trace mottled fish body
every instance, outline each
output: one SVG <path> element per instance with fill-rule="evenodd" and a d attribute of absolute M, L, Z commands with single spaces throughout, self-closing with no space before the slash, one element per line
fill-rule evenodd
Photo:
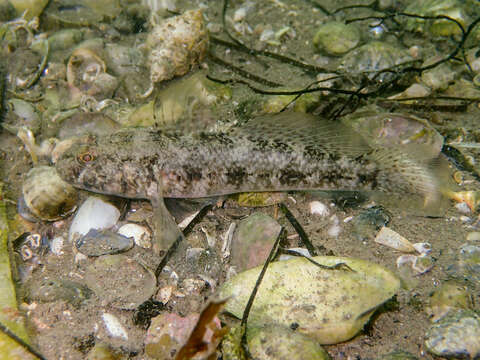
<path fill-rule="evenodd" d="M 425 194 L 436 192 L 437 182 L 428 167 L 396 149 L 385 150 L 371 149 L 362 138 L 347 126 L 305 114 L 295 113 L 284 113 L 276 115 L 260 117 L 222 133 L 199 133 L 182 135 L 159 130 L 142 128 L 127 128 L 107 136 L 91 137 L 74 145 L 60 157 L 56 165 L 61 176 L 76 187 L 95 192 L 131 198 L 153 199 L 159 197 L 190 198 L 205 197 L 242 192 L 302 190 L 375 190 L 409 192 Z"/>

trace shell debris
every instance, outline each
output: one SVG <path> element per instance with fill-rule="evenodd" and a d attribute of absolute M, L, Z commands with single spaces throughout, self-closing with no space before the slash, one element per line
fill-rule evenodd
<path fill-rule="evenodd" d="M 416 252 L 416 250 L 412 243 L 402 236 L 388 227 L 384 226 L 379 232 L 375 238 L 375 242 L 382 245 L 387 246 L 393 249 L 406 253 L 412 253 Z"/>

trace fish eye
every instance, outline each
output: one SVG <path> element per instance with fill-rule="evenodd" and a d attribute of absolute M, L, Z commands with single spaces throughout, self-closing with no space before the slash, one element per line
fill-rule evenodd
<path fill-rule="evenodd" d="M 77 158 L 80 163 L 85 164 L 90 163 L 94 161 L 96 157 L 93 152 L 89 151 L 85 151 L 87 152 L 83 152 L 78 155 Z"/>

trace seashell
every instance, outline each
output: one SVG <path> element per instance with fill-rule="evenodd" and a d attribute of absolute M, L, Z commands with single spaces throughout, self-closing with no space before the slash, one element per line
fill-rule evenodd
<path fill-rule="evenodd" d="M 313 201 L 309 204 L 310 208 L 310 213 L 314 215 L 317 215 L 321 217 L 324 217 L 329 215 L 329 210 L 327 206 L 321 202 L 319 201 Z"/>
<path fill-rule="evenodd" d="M 249 351 L 251 352 L 252 358 L 269 360 L 278 359 L 288 359 L 292 360 L 307 359 L 326 360 L 330 359 L 328 353 L 313 339 L 290 328 L 276 325 L 268 325 L 264 327 L 248 327 L 247 340 Z"/>
<path fill-rule="evenodd" d="M 376 243 L 384 245 L 399 251 L 407 253 L 412 253 L 416 251 L 415 246 L 405 238 L 396 232 L 387 227 L 384 226 L 379 232 L 376 237 L 375 240 Z"/>
<path fill-rule="evenodd" d="M 94 262 L 87 266 L 84 279 L 87 286 L 101 299 L 103 303 L 108 304 L 117 309 L 126 309 L 130 310 L 135 309 L 141 304 L 151 298 L 156 291 L 156 278 L 153 272 L 138 262 L 125 256 L 120 254 L 97 257 Z"/>
<path fill-rule="evenodd" d="M 360 32 L 354 25 L 333 21 L 334 22 L 329 22 L 320 26 L 313 40 L 313 44 L 320 50 L 323 51 L 329 55 L 338 56 L 346 53 L 356 47 L 360 41 Z"/>
<path fill-rule="evenodd" d="M 355 49 L 344 55 L 338 69 L 351 75 L 356 75 L 365 74 L 370 80 L 375 76 L 377 81 L 388 81 L 393 75 L 386 73 L 377 76 L 379 71 L 409 62 L 413 59 L 404 48 L 389 43 L 378 41 L 373 41 Z"/>
<path fill-rule="evenodd" d="M 417 257 L 412 265 L 412 269 L 419 275 L 423 274 L 429 271 L 434 267 L 435 263 L 435 259 L 431 257 L 432 256 L 425 254 L 423 254 Z"/>
<path fill-rule="evenodd" d="M 118 80 L 111 75 L 106 73 L 106 65 L 103 59 L 92 50 L 85 47 L 80 47 L 72 52 L 67 65 L 67 71 L 66 75 L 68 84 L 73 88 L 75 88 L 84 94 L 104 98 L 110 98 L 114 91 L 118 86 Z"/>
<path fill-rule="evenodd" d="M 70 215 L 76 209 L 77 203 L 77 192 L 72 186 L 61 179 L 54 167 L 44 166 L 39 166 L 31 169 L 27 174 L 23 184 L 22 191 L 24 200 L 26 205 L 33 215 L 42 220 L 49 221 L 55 221 Z"/>
<path fill-rule="evenodd" d="M 103 313 L 102 318 L 104 322 L 105 327 L 108 331 L 109 335 L 115 338 L 121 338 L 125 340 L 128 340 L 128 332 L 118 318 L 111 314 L 107 313 Z"/>
<path fill-rule="evenodd" d="M 133 237 L 135 244 L 143 248 L 151 248 L 152 245 L 151 242 L 152 233 L 145 227 L 137 224 L 127 223 L 118 229 L 118 233 L 126 237 Z"/>
<path fill-rule="evenodd" d="M 348 340 L 361 330 L 376 308 L 392 297 L 400 289 L 400 280 L 390 271 L 373 263 L 357 259 L 331 256 L 319 256 L 312 259 L 318 263 L 328 267 L 340 264 L 347 265 L 352 271 L 325 269 L 313 264 L 306 259 L 300 258 L 271 263 L 266 272 L 256 295 L 254 303 L 250 309 L 249 326 L 262 326 L 270 324 L 289 326 L 293 323 L 298 324 L 296 331 L 313 338 L 321 344 L 333 344 Z M 236 317 L 241 318 L 262 268 L 261 266 L 240 273 L 222 285 L 218 294 L 220 298 L 229 298 L 224 309 Z"/>
<path fill-rule="evenodd" d="M 133 238 L 129 237 L 107 230 L 90 229 L 88 233 L 77 239 L 74 243 L 78 251 L 85 255 L 92 257 L 96 257 L 104 255 L 114 254 L 126 251 L 132 248 L 134 244 Z"/>
<path fill-rule="evenodd" d="M 99 197 L 91 196 L 81 205 L 72 222 L 69 231 L 69 242 L 80 236 L 87 234 L 92 229 L 108 229 L 115 225 L 120 216 L 120 211 L 113 205 L 105 201 Z"/>
<path fill-rule="evenodd" d="M 437 19 L 433 19 L 425 20 L 413 17 L 406 20 L 406 28 L 408 31 L 423 32 L 427 32 L 434 36 L 450 36 L 461 33 L 462 31 L 458 25 L 452 21 L 445 19 L 447 17 L 454 20 L 465 27 L 469 20 L 466 14 L 465 2 L 457 0 L 426 0 L 422 1 L 412 1 L 410 5 L 405 9 L 406 13 L 429 17 L 440 17 Z"/>
<path fill-rule="evenodd" d="M 435 322 L 439 320 L 452 310 L 465 309 L 473 309 L 473 295 L 469 293 L 468 288 L 460 284 L 453 281 L 447 281 L 433 293 L 430 296 L 429 304 L 425 310 L 429 316 L 431 321 Z"/>
<path fill-rule="evenodd" d="M 418 253 L 427 255 L 431 253 L 432 249 L 432 245 L 430 243 L 426 242 L 421 242 L 423 243 L 417 243 L 413 244 L 413 246 Z"/>
<path fill-rule="evenodd" d="M 171 79 L 175 76 L 183 75 L 187 73 L 191 68 L 202 60 L 206 53 L 208 42 L 208 33 L 205 26 L 201 11 L 186 11 L 184 14 L 170 18 L 153 28 L 147 39 L 147 44 L 151 50 L 149 57 L 149 61 L 151 65 L 150 72 L 151 82 L 156 83 Z"/>
<path fill-rule="evenodd" d="M 104 61 L 90 49 L 84 48 L 78 48 L 72 52 L 67 65 L 67 81 L 70 86 L 78 86 L 80 81 L 93 81 L 99 73 L 104 73 L 106 70 L 106 65 Z M 77 76 L 81 74 L 81 77 Z"/>

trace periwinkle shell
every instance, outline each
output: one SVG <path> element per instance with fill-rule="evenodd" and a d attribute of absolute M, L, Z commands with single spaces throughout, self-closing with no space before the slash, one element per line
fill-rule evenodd
<path fill-rule="evenodd" d="M 77 202 L 77 192 L 72 186 L 61 179 L 54 167 L 44 166 L 39 166 L 33 168 L 28 172 L 24 181 L 22 189 L 24 200 L 26 205 L 33 215 L 42 220 L 47 221 L 55 221 L 67 216 L 73 212 L 76 208 Z"/>

